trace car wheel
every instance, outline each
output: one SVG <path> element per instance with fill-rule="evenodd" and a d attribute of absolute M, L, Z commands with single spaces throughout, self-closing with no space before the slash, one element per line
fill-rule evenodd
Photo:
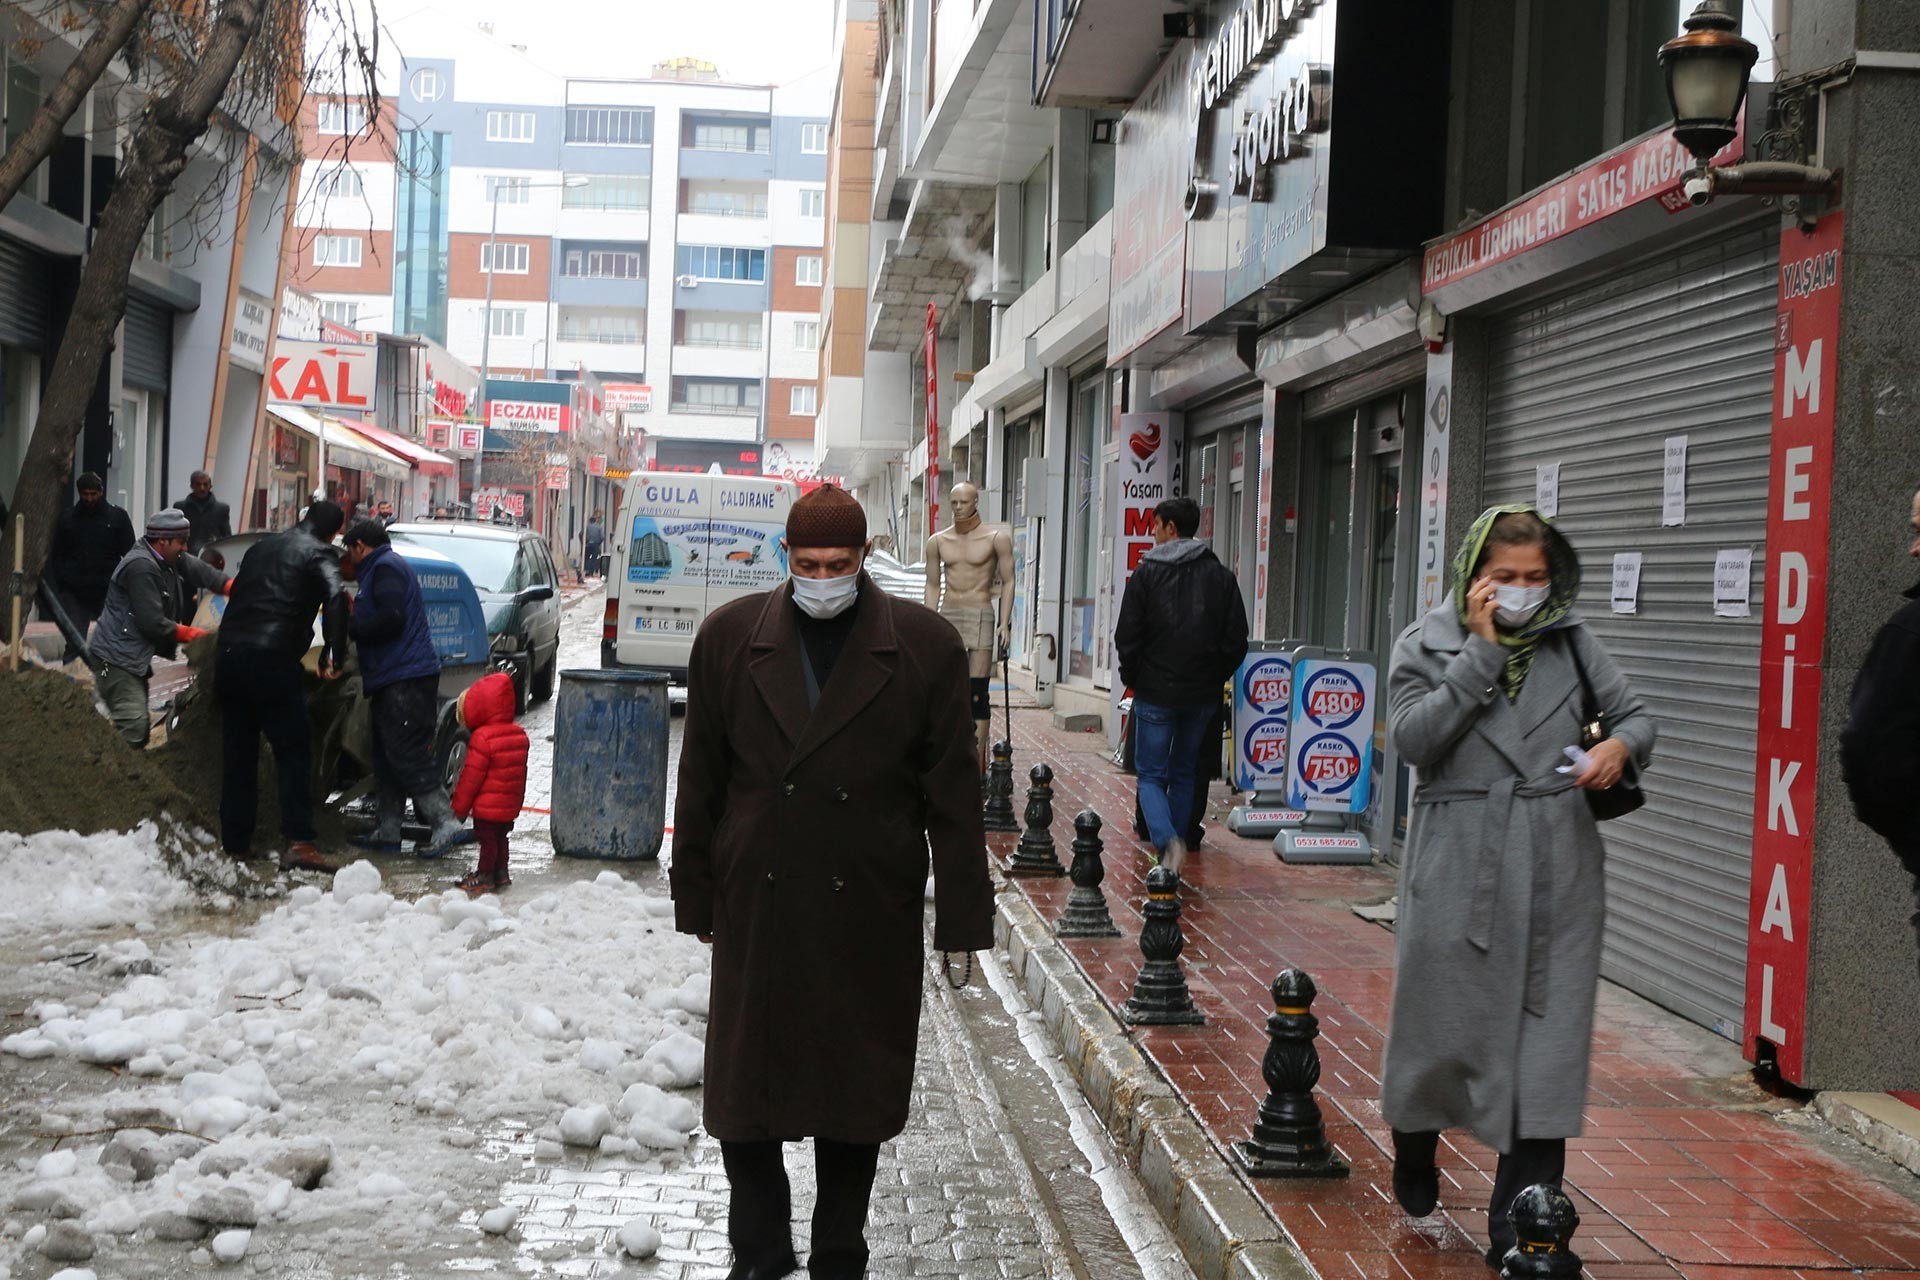
<path fill-rule="evenodd" d="M 558 657 L 556 645 L 555 652 L 544 666 L 536 669 L 531 680 L 531 699 L 535 702 L 544 702 L 552 698 L 555 690 Z"/>
<path fill-rule="evenodd" d="M 470 739 L 470 732 L 456 720 L 443 727 L 436 749 L 438 772 L 449 795 L 456 789 L 467 756 Z"/>

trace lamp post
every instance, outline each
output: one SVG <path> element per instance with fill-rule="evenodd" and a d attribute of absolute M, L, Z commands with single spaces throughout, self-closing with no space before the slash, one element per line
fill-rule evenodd
<path fill-rule="evenodd" d="M 1750 74 L 1760 54 L 1755 45 L 1740 36 L 1737 0 L 1702 0 L 1684 23 L 1685 33 L 1661 46 L 1658 55 L 1674 120 L 1674 136 L 1695 157 L 1699 167 L 1684 180 L 1683 193 L 1693 205 L 1705 205 L 1718 194 L 1825 196 L 1838 190 L 1838 174 L 1807 163 L 1809 150 L 1796 127 L 1771 127 L 1762 142 L 1770 152 L 1783 152 L 1786 157 L 1714 167 L 1712 158 L 1738 135 Z M 1805 113 L 1804 96 L 1818 91 L 1817 76 L 1784 82 L 1775 87 L 1773 118 L 1797 122 Z M 1808 222 L 1810 211 L 1801 207 L 1802 222 Z"/>
<path fill-rule="evenodd" d="M 472 487 L 476 516 L 483 474 L 484 458 L 490 413 L 490 355 L 495 276 L 498 270 L 498 224 L 500 204 L 501 184 L 496 182 L 488 197 L 492 207 L 489 237 L 483 251 L 483 267 L 487 275 L 483 322 L 482 375 L 479 404 L 482 435 L 474 463 Z M 588 180 L 581 176 L 573 176 L 556 183 L 527 183 L 517 188 L 523 190 L 572 189 L 586 186 Z"/>

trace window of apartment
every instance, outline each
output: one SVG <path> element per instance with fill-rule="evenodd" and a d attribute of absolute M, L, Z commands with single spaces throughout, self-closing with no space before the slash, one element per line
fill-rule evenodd
<path fill-rule="evenodd" d="M 343 267 L 356 268 L 362 265 L 363 242 L 358 236 L 320 235 L 314 238 L 314 265 L 318 267 Z"/>
<path fill-rule="evenodd" d="M 800 136 L 801 150 L 804 154 L 826 154 L 828 147 L 828 126 L 824 123 L 802 123 Z"/>
<path fill-rule="evenodd" d="M 770 152 L 770 129 L 766 122 L 725 119 L 705 119 L 688 116 L 686 125 L 685 144 L 695 150 L 759 153 Z"/>
<path fill-rule="evenodd" d="M 794 322 L 794 340 L 796 348 L 803 352 L 818 352 L 820 345 L 820 322 L 816 320 L 799 320 Z"/>
<path fill-rule="evenodd" d="M 581 247 L 569 247 L 564 255 L 562 275 L 567 278 L 637 280 L 645 275 L 645 256 L 639 249 Z"/>
<path fill-rule="evenodd" d="M 796 259 L 796 284 L 806 286 L 820 286 L 823 280 L 823 257 L 819 255 L 798 255 Z"/>
<path fill-rule="evenodd" d="M 14 56 L 7 56 L 6 61 L 4 119 L 4 135 L 6 147 L 10 147 L 23 134 L 42 103 L 43 95 L 39 76 L 33 68 L 19 61 Z"/>
<path fill-rule="evenodd" d="M 679 340 L 682 345 L 694 347 L 759 350 L 762 345 L 762 323 L 758 316 L 730 313 L 681 313 L 679 320 L 681 332 Z"/>
<path fill-rule="evenodd" d="M 359 102 L 321 101 L 317 109 L 317 131 L 322 134 L 357 135 L 366 127 L 366 104 Z"/>
<path fill-rule="evenodd" d="M 1525 112 L 1519 132 L 1516 180 L 1521 190 L 1531 189 L 1666 121 L 1672 116 L 1656 57 L 1658 47 L 1679 32 L 1682 0 L 1626 0 L 1610 5 L 1568 5 L 1550 0 L 1528 0 L 1520 9 L 1520 52 L 1526 80 Z M 1765 35 L 1748 34 L 1765 49 Z M 1626 74 L 1608 71 L 1615 59 Z"/>
<path fill-rule="evenodd" d="M 757 410 L 762 403 L 761 386 L 757 381 L 691 378 L 676 378 L 675 407 L 694 412 L 720 413 L 743 410 Z"/>
<path fill-rule="evenodd" d="M 644 146 L 652 143 L 652 110 L 648 108 L 588 106 L 574 106 L 567 109 L 566 142 L 572 144 L 618 146 Z"/>
<path fill-rule="evenodd" d="M 518 307 L 494 307 L 491 311 L 490 330 L 491 336 L 505 338 L 520 338 L 525 336 L 527 324 L 527 309 Z"/>
<path fill-rule="evenodd" d="M 650 201 L 650 176 L 643 174 L 587 174 L 583 175 L 568 175 L 567 180 L 585 179 L 582 186 L 562 188 L 562 208 L 607 211 L 647 211 Z"/>
<path fill-rule="evenodd" d="M 677 254 L 677 274 L 692 276 L 700 280 L 762 282 L 766 280 L 766 250 L 718 246 L 682 245 Z"/>
<path fill-rule="evenodd" d="M 689 180 L 686 185 L 686 205 L 683 212 L 716 216 L 766 218 L 768 210 L 766 187 L 758 185 L 707 180 Z"/>
<path fill-rule="evenodd" d="M 488 111 L 486 119 L 486 137 L 489 142 L 532 143 L 535 137 L 535 115 L 531 112 L 503 111 Z"/>
<path fill-rule="evenodd" d="M 825 218 L 825 188 L 808 187 L 799 189 L 799 215 L 804 218 Z"/>
<path fill-rule="evenodd" d="M 795 385 L 790 390 L 790 413 L 799 416 L 816 416 L 818 385 L 808 383 Z"/>
<path fill-rule="evenodd" d="M 500 242 L 488 241 L 481 244 L 481 269 L 483 273 L 529 274 L 530 246 L 527 242 Z"/>
<path fill-rule="evenodd" d="M 488 175 L 485 179 L 485 198 L 488 203 L 497 203 L 505 205 L 525 205 L 531 202 L 531 177 L 520 176 Z"/>
<path fill-rule="evenodd" d="M 321 300 L 320 311 L 323 317 L 350 328 L 358 328 L 362 304 L 356 301 L 334 300 Z"/>
<path fill-rule="evenodd" d="M 343 166 L 323 170 L 315 174 L 312 191 L 317 199 L 361 199 L 364 195 L 362 178 L 358 171 L 350 167 Z"/>
<path fill-rule="evenodd" d="M 637 310 L 562 306 L 559 310 L 557 341 L 611 345 L 640 345 L 644 342 L 645 312 Z"/>
<path fill-rule="evenodd" d="M 171 259 L 174 208 L 173 197 L 170 193 L 165 195 L 144 233 L 141 251 L 148 257 L 156 261 L 165 262 Z"/>
<path fill-rule="evenodd" d="M 1022 289 L 1031 288 L 1049 267 L 1048 238 L 1050 182 L 1050 157 L 1040 162 L 1021 185 L 1021 243 Z"/>
<path fill-rule="evenodd" d="M 439 100 L 445 92 L 445 83 L 439 72 L 435 68 L 424 67 L 415 71 L 411 78 L 411 90 L 415 99 L 422 102 L 434 102 Z"/>

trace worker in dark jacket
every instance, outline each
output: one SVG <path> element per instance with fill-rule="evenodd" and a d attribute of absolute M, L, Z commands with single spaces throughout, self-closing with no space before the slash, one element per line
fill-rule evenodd
<path fill-rule="evenodd" d="M 213 497 L 211 475 L 204 471 L 194 471 L 190 478 L 190 495 L 176 503 L 178 509 L 185 514 L 191 525 L 188 553 L 197 556 L 208 543 L 231 537 L 230 508 Z"/>
<path fill-rule="evenodd" d="M 602 558 L 605 540 L 602 512 L 595 510 L 585 528 L 584 537 L 585 563 L 583 568 L 584 576 L 603 577 Z"/>
<path fill-rule="evenodd" d="M 1904 593 L 1908 601 L 1878 632 L 1858 675 L 1852 694 L 1849 717 L 1839 742 L 1843 775 L 1858 817 L 1887 841 L 1913 879 L 1916 909 L 1911 922 L 1920 937 L 1920 584 Z M 1911 508 L 1912 556 L 1920 560 L 1920 493 L 1914 495 Z"/>
<path fill-rule="evenodd" d="M 348 599 L 333 542 L 344 521 L 339 506 L 323 500 L 314 502 L 298 524 L 251 547 L 232 585 L 216 655 L 216 684 L 223 715 L 224 754 L 221 817 L 223 848 L 236 859 L 250 858 L 256 817 L 259 740 L 263 732 L 273 749 L 278 775 L 282 833 L 288 843 L 282 864 L 309 870 L 333 870 L 316 848 L 310 773 L 311 731 L 301 662 L 311 646 L 315 615 L 322 614 L 323 640 L 318 673 L 322 679 L 337 679 L 345 656 Z"/>
<path fill-rule="evenodd" d="M 179 644 L 192 642 L 205 633 L 189 624 L 201 588 L 225 593 L 227 581 L 223 574 L 187 552 L 191 524 L 180 511 L 168 507 L 148 518 L 143 541 L 124 556 L 112 574 L 91 649 L 97 670 L 96 690 L 117 730 L 132 748 L 145 748 L 150 737 L 149 680 L 154 656 L 174 658 Z"/>
<path fill-rule="evenodd" d="M 60 516 L 53 532 L 46 568 L 60 602 L 81 637 L 102 611 L 111 574 L 136 541 L 132 524 L 125 510 L 105 501 L 103 480 L 96 472 L 84 472 L 76 482 L 77 502 Z M 70 645 L 65 660 L 78 656 L 78 651 Z"/>
<path fill-rule="evenodd" d="M 374 852 L 399 853 L 407 799 L 411 796 L 418 816 L 431 830 L 416 852 L 428 857 L 442 856 L 466 836 L 434 767 L 433 749 L 438 716 L 440 662 L 433 645 L 423 596 L 412 566 L 392 548 L 385 525 L 378 516 L 356 520 L 342 537 L 344 561 L 351 568 L 359 589 L 347 629 L 358 651 L 363 691 L 369 700 L 378 820 L 371 834 L 352 843 Z"/>
<path fill-rule="evenodd" d="M 1152 520 L 1156 546 L 1144 556 L 1125 588 L 1114 638 L 1121 678 L 1133 691 L 1132 717 L 1138 797 L 1155 850 L 1177 872 L 1184 859 L 1201 741 L 1221 701 L 1223 684 L 1235 672 L 1247 649 L 1248 623 L 1237 581 L 1206 545 L 1194 539 L 1200 512 L 1191 498 L 1172 498 L 1157 504 Z"/>

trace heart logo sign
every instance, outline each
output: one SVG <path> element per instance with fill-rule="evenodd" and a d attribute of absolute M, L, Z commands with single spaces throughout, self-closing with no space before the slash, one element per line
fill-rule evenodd
<path fill-rule="evenodd" d="M 1162 427 L 1157 421 L 1148 425 L 1147 431 L 1131 433 L 1130 442 L 1131 449 L 1141 463 L 1148 461 L 1159 449 L 1162 441 Z"/>

